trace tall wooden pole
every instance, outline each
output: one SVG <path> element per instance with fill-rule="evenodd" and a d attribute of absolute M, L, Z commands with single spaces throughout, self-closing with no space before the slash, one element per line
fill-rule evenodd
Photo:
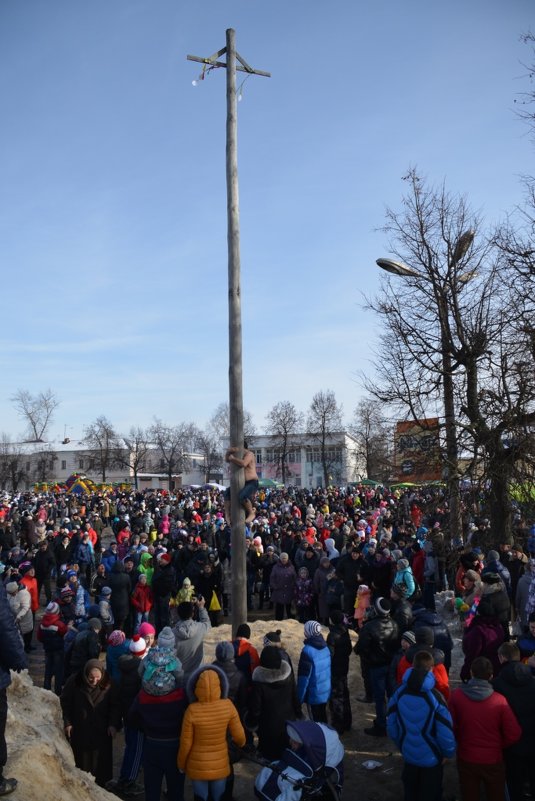
<path fill-rule="evenodd" d="M 237 160 L 237 115 L 235 31 L 229 28 L 226 32 L 226 66 L 227 97 L 226 152 L 228 272 L 229 330 L 229 387 L 230 437 L 231 445 L 242 449 L 244 439 L 243 420 L 242 360 L 241 294 L 238 169 Z M 232 625 L 234 635 L 239 624 L 247 621 L 245 534 L 244 511 L 239 501 L 239 493 L 244 485 L 244 469 L 232 464 L 231 471 L 231 561 L 232 585 L 231 589 Z"/>
<path fill-rule="evenodd" d="M 241 306 L 240 261 L 239 202 L 237 158 L 237 112 L 236 71 L 270 78 L 270 73 L 252 69 L 236 51 L 234 30 L 229 28 L 226 32 L 226 47 L 207 58 L 188 55 L 187 60 L 199 62 L 211 68 L 224 67 L 227 72 L 226 170 L 227 191 L 228 247 L 229 359 L 229 413 L 230 445 L 240 449 L 237 455 L 242 457 L 244 440 L 243 421 Z M 239 501 L 239 494 L 244 485 L 244 469 L 232 464 L 231 469 L 231 575 L 232 627 L 234 635 L 239 624 L 247 620 L 247 602 L 245 542 L 245 513 Z M 226 62 L 218 61 L 226 52 Z"/>

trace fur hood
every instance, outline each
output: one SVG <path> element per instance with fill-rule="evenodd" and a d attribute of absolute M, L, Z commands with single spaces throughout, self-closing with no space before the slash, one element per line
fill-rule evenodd
<path fill-rule="evenodd" d="M 201 689 L 198 685 L 200 680 L 201 684 L 205 684 L 209 677 L 201 674 L 211 671 L 217 674 L 219 678 L 220 689 L 219 698 L 223 699 L 228 698 L 229 684 L 227 676 L 220 668 L 213 664 L 208 664 L 200 667 L 192 673 L 188 680 L 186 688 L 187 696 L 190 703 L 201 700 L 197 693 Z M 215 676 L 213 682 L 211 681 L 208 689 L 211 695 L 214 693 L 215 683 Z M 204 698 L 202 700 L 218 700 L 212 696 L 210 699 Z"/>
<path fill-rule="evenodd" d="M 269 684 L 281 681 L 283 681 L 289 677 L 291 673 L 291 668 L 288 662 L 282 659 L 280 668 L 272 669 L 266 668 L 262 666 L 258 666 L 253 672 L 252 677 L 253 682 L 264 683 Z"/>

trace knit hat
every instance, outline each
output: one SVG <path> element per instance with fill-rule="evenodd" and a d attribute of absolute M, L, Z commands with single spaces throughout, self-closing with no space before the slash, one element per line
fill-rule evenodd
<path fill-rule="evenodd" d="M 14 581 L 6 583 L 6 592 L 10 594 L 18 591 L 19 587 L 18 583 Z"/>
<path fill-rule="evenodd" d="M 402 558 L 402 551 L 399 549 L 395 549 L 391 551 L 391 555 L 393 559 L 397 562 Z"/>
<path fill-rule="evenodd" d="M 138 657 L 142 657 L 146 652 L 147 648 L 145 640 L 137 634 L 133 636 L 129 646 L 129 651 L 134 655 Z"/>
<path fill-rule="evenodd" d="M 377 539 L 373 538 L 370 538 L 368 542 L 369 547 L 374 547 L 374 549 L 377 545 Z"/>
<path fill-rule="evenodd" d="M 321 626 L 319 622 L 312 620 L 305 623 L 304 628 L 304 632 L 305 638 L 310 638 L 316 636 L 321 635 Z"/>
<path fill-rule="evenodd" d="M 434 632 L 432 628 L 427 626 L 419 627 L 415 633 L 415 639 L 416 643 L 420 645 L 433 646 L 434 642 Z"/>
<path fill-rule="evenodd" d="M 74 593 L 74 591 L 69 587 L 63 587 L 60 592 L 60 597 L 63 598 L 69 597 L 73 597 Z"/>
<path fill-rule="evenodd" d="M 397 566 L 403 569 L 407 569 L 409 566 L 409 561 L 405 558 L 399 558 L 397 562 Z"/>
<path fill-rule="evenodd" d="M 380 597 L 375 600 L 374 606 L 376 613 L 380 616 L 384 616 L 388 615 L 391 610 L 391 604 L 389 600 L 383 597 Z"/>
<path fill-rule="evenodd" d="M 71 569 L 71 570 L 66 571 L 66 576 L 67 580 L 70 580 L 72 578 L 78 578 L 78 575 L 76 571 Z"/>
<path fill-rule="evenodd" d="M 234 648 L 231 642 L 226 641 L 222 641 L 217 644 L 215 651 L 216 659 L 221 662 L 232 661 L 234 660 Z"/>
<path fill-rule="evenodd" d="M 100 619 L 95 617 L 91 618 L 89 618 L 88 623 L 89 628 L 92 629 L 99 631 L 102 629 L 102 623 Z"/>
<path fill-rule="evenodd" d="M 270 669 L 279 669 L 281 665 L 281 654 L 280 649 L 275 646 L 267 646 L 262 651 L 260 657 L 260 665 L 265 668 Z"/>
<path fill-rule="evenodd" d="M 157 639 L 157 644 L 159 648 L 166 648 L 174 650 L 176 649 L 176 641 L 173 632 L 169 626 L 165 626 L 160 632 Z"/>
<path fill-rule="evenodd" d="M 497 551 L 495 550 L 489 550 L 487 556 L 487 562 L 492 562 L 499 561 L 499 555 Z"/>
<path fill-rule="evenodd" d="M 115 646 L 120 645 L 125 642 L 126 637 L 124 632 L 120 630 L 114 630 L 109 634 L 108 639 L 108 645 Z"/>
<path fill-rule="evenodd" d="M 103 588 L 102 586 L 101 595 L 104 596 L 110 596 L 112 593 L 112 591 L 110 587 L 104 586 Z"/>
<path fill-rule="evenodd" d="M 167 553 L 164 553 L 159 556 L 158 561 L 159 565 L 168 565 L 171 563 L 172 559 L 171 555 Z"/>
<path fill-rule="evenodd" d="M 406 631 L 401 635 L 401 639 L 403 642 L 403 640 L 407 642 L 411 645 L 415 645 L 416 643 L 416 639 L 415 634 L 411 631 Z"/>
<path fill-rule="evenodd" d="M 263 646 L 267 646 L 275 644 L 281 644 L 281 630 L 277 630 L 273 632 L 269 632 L 264 636 L 263 641 Z"/>
<path fill-rule="evenodd" d="M 58 614 L 60 610 L 59 609 L 59 605 L 55 602 L 50 602 L 46 607 L 45 611 L 49 614 Z"/>
<path fill-rule="evenodd" d="M 155 635 L 156 631 L 153 625 L 148 622 L 142 622 L 138 629 L 138 633 L 141 637 L 145 638 L 147 634 Z"/>
<path fill-rule="evenodd" d="M 239 637 L 249 639 L 251 635 L 251 630 L 248 624 L 243 623 L 238 626 L 236 633 L 236 636 Z"/>

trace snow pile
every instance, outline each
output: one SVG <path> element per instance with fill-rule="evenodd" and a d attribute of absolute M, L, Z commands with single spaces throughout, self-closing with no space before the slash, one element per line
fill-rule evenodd
<path fill-rule="evenodd" d="M 8 714 L 6 732 L 8 752 L 8 763 L 4 775 L 18 779 L 18 788 L 9 797 L 15 801 L 27 801 L 32 798 L 42 801 L 117 801 L 117 797 L 97 786 L 92 776 L 76 768 L 71 748 L 64 735 L 60 705 L 57 697 L 51 692 L 36 687 L 25 670 L 22 674 L 12 673 L 12 683 L 8 690 Z"/>

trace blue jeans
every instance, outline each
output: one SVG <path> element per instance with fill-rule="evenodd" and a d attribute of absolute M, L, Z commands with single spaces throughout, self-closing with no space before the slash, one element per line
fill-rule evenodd
<path fill-rule="evenodd" d="M 221 798 L 225 790 L 226 782 L 226 778 L 208 781 L 193 780 L 192 783 L 194 794 L 204 801 L 208 801 L 207 800 L 210 793 L 211 801 L 220 801 Z"/>
<path fill-rule="evenodd" d="M 373 697 L 376 711 L 376 721 L 375 726 L 382 729 L 386 729 L 386 683 L 389 667 L 389 665 L 378 667 L 370 667 L 370 676 L 371 680 Z"/>

